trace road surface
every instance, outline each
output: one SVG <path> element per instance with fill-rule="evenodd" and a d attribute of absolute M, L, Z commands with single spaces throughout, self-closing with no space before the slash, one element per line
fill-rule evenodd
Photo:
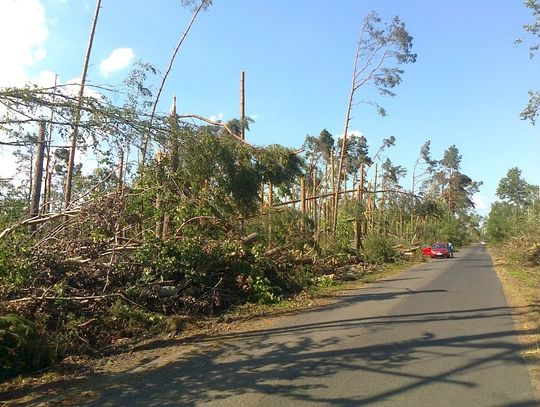
<path fill-rule="evenodd" d="M 276 320 L 264 328 L 201 341 L 202 350 L 159 369 L 135 373 L 116 384 L 112 384 L 84 405 L 167 406 L 355 406 L 470 406 L 511 407 L 540 405 L 535 402 L 528 373 L 520 352 L 518 335 L 526 333 L 516 330 L 500 284 L 493 270 L 491 259 L 483 246 L 477 245 L 457 252 L 454 259 L 434 260 L 360 289 L 347 291 L 335 304 Z"/>

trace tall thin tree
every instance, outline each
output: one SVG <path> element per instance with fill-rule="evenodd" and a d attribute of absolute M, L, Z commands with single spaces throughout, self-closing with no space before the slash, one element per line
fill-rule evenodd
<path fill-rule="evenodd" d="M 416 54 L 412 54 L 412 38 L 407 31 L 404 24 L 398 17 L 394 17 L 390 24 L 382 25 L 381 19 L 375 12 L 371 12 L 364 18 L 359 38 L 356 45 L 351 85 L 346 112 L 342 147 L 346 147 L 351 118 L 351 114 L 355 101 L 355 94 L 361 88 L 368 85 L 374 86 L 382 95 L 395 96 L 391 89 L 400 84 L 402 75 L 404 71 L 396 66 L 390 66 L 391 60 L 398 64 L 416 62 Z M 341 148 L 337 171 L 337 189 L 334 197 L 333 224 L 333 230 L 336 229 L 340 186 L 342 179 L 346 148 Z M 363 101 L 376 107 L 381 115 L 385 115 L 385 110 L 373 101 Z"/>
<path fill-rule="evenodd" d="M 64 194 L 64 207 L 68 208 L 71 203 L 75 155 L 79 132 L 79 128 L 85 87 L 88 68 L 98 19 L 101 6 L 101 0 L 96 0 L 96 5 L 93 19 L 90 31 L 88 44 L 85 56 L 77 100 L 77 105 L 74 114 L 72 127 L 73 126 L 68 164 Z"/>

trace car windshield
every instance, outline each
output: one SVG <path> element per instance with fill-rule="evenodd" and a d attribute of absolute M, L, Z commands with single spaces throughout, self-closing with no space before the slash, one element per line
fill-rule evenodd
<path fill-rule="evenodd" d="M 439 243 L 438 244 L 434 244 L 432 247 L 432 248 L 439 249 L 445 249 L 447 248 L 447 244 Z"/>

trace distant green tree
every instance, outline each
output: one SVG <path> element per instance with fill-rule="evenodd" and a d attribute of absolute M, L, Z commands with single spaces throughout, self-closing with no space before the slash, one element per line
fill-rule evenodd
<path fill-rule="evenodd" d="M 368 152 L 368 145 L 366 137 L 362 135 L 351 134 L 347 141 L 346 146 L 344 168 L 345 174 L 351 175 L 356 173 L 361 163 L 363 163 L 369 166 L 372 162 Z M 343 140 L 341 137 L 337 142 L 341 150 Z"/>
<path fill-rule="evenodd" d="M 335 141 L 333 135 L 325 129 L 323 129 L 318 137 L 307 135 L 304 142 L 303 147 L 305 153 L 305 157 L 308 163 L 308 170 L 317 166 L 321 158 L 327 165 L 330 161 L 330 155 L 334 148 Z"/>
<path fill-rule="evenodd" d="M 496 193 L 499 198 L 507 201 L 519 208 L 527 204 L 530 186 L 521 176 L 521 169 L 514 167 L 508 170 L 507 175 L 500 180 Z"/>
<path fill-rule="evenodd" d="M 383 172 L 383 188 L 400 188 L 399 184 L 399 180 L 404 177 L 407 173 L 407 169 L 405 167 L 398 165 L 394 165 L 388 157 L 383 163 L 381 168 Z"/>
<path fill-rule="evenodd" d="M 505 240 L 512 235 L 515 223 L 515 211 L 507 202 L 496 202 L 492 204 L 486 224 L 486 232 L 489 240 L 497 243 Z"/>
<path fill-rule="evenodd" d="M 442 189 L 441 193 L 446 203 L 450 214 L 454 215 L 460 211 L 466 211 L 471 208 L 474 208 L 474 203 L 472 199 L 474 193 L 478 192 L 481 182 L 474 181 L 468 176 L 462 173 L 460 166 L 462 158 L 457 147 L 453 144 L 444 152 L 443 159 L 440 161 L 441 165 L 441 169 L 436 175 L 436 179 L 439 183 Z"/>

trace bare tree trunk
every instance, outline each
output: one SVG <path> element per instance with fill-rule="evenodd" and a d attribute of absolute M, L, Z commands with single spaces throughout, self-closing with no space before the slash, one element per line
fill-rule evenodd
<path fill-rule="evenodd" d="M 39 124 L 39 131 L 38 135 L 36 156 L 34 168 L 33 183 L 31 204 L 30 211 L 30 216 L 35 217 L 39 215 L 39 211 L 41 196 L 41 191 L 43 176 L 43 166 L 45 146 L 45 122 L 41 121 Z M 37 225 L 33 224 L 29 227 L 32 233 L 36 230 Z"/>
<path fill-rule="evenodd" d="M 241 71 L 240 78 L 240 136 L 242 140 L 245 140 L 245 73 L 242 69 Z"/>
<path fill-rule="evenodd" d="M 54 113 L 54 109 L 51 109 L 51 112 L 49 128 L 48 137 L 46 141 L 46 152 L 45 175 L 45 181 L 43 197 L 43 210 L 47 213 L 51 211 L 51 206 L 52 174 L 53 168 L 51 168 L 51 148 L 53 129 Z M 56 98 L 56 94 L 57 86 L 58 75 L 55 75 L 55 78 L 53 94 L 53 105 Z"/>
<path fill-rule="evenodd" d="M 361 40 L 357 44 L 354 60 L 351 87 L 346 111 L 345 120 L 344 131 L 341 148 L 337 174 L 337 189 L 340 189 L 341 178 L 343 169 L 343 163 L 345 158 L 349 125 L 350 123 L 351 117 L 350 117 L 352 109 L 355 91 L 358 89 L 357 81 L 358 77 L 358 64 L 361 54 Z M 333 215 L 332 230 L 335 231 L 337 223 L 337 215 L 339 203 L 339 195 L 336 194 L 334 198 L 333 207 Z"/>
<path fill-rule="evenodd" d="M 315 197 L 310 201 L 311 205 L 311 211 L 313 222 L 314 227 L 313 227 L 315 235 L 318 228 L 318 204 L 316 196 L 317 196 L 317 186 L 318 188 L 316 176 L 315 174 L 313 177 L 312 193 L 312 197 Z"/>
<path fill-rule="evenodd" d="M 331 150 L 330 161 L 330 167 L 331 187 L 331 191 L 333 195 L 332 198 L 332 210 L 334 209 L 335 205 L 336 195 L 335 174 L 335 163 L 334 154 L 333 150 Z M 334 219 L 333 212 L 332 213 L 332 220 Z M 333 228 L 332 226 L 332 230 L 334 230 Z M 336 217 L 337 219 L 337 214 Z"/>
<path fill-rule="evenodd" d="M 371 223 L 371 227 L 372 233 L 375 229 L 375 223 L 376 209 L 377 193 L 375 192 L 372 197 L 372 210 Z M 373 191 L 377 191 L 377 187 L 378 169 L 378 165 L 379 164 L 375 163 L 375 170 L 373 182 Z"/>
<path fill-rule="evenodd" d="M 118 152 L 118 158 L 119 162 L 118 167 L 118 182 L 117 186 L 119 194 L 123 196 L 124 184 L 123 180 L 124 178 L 124 152 L 123 148 L 119 147 Z"/>
<path fill-rule="evenodd" d="M 144 136 L 143 140 L 143 144 L 141 152 L 141 160 L 140 167 L 142 172 L 144 169 L 150 136 L 151 130 L 157 107 L 160 97 L 169 74 L 171 72 L 174 61 L 179 50 L 190 30 L 199 13 L 207 4 L 207 0 L 201 0 L 199 5 L 194 12 L 190 21 L 187 27 L 176 46 L 172 55 L 167 69 L 162 80 L 155 99 L 149 120 L 147 132 Z"/>
<path fill-rule="evenodd" d="M 301 213 L 302 213 L 301 228 L 302 232 L 305 232 L 305 225 L 306 205 L 306 197 L 305 178 L 301 176 L 300 183 L 300 193 Z"/>
<path fill-rule="evenodd" d="M 96 6 L 94 16 L 91 27 L 87 49 L 84 62 L 77 102 L 77 107 L 74 114 L 73 123 L 73 131 L 71 137 L 71 142 L 65 188 L 64 195 L 64 207 L 66 208 L 70 206 L 72 195 L 72 187 L 75 155 L 78 136 L 78 130 L 80 121 L 83 99 L 88 67 L 97 23 L 102 0 L 96 0 Z"/>
<path fill-rule="evenodd" d="M 362 227 L 365 216 L 363 216 L 355 221 L 355 249 L 358 250 L 362 247 L 362 242 L 363 234 Z M 363 203 L 364 181 L 364 163 L 361 162 L 359 172 L 359 179 L 357 187 L 357 200 L 361 208 Z"/>
<path fill-rule="evenodd" d="M 165 218 L 164 220 L 164 215 L 160 214 L 158 220 L 156 224 L 156 237 L 161 240 L 164 236 L 164 224 Z M 158 214 L 162 207 L 162 199 L 158 195 L 155 206 L 157 213 L 158 211 Z"/>
<path fill-rule="evenodd" d="M 269 181 L 268 186 L 268 234 L 269 242 L 272 242 L 272 225 L 273 195 L 273 185 L 271 181 Z"/>

